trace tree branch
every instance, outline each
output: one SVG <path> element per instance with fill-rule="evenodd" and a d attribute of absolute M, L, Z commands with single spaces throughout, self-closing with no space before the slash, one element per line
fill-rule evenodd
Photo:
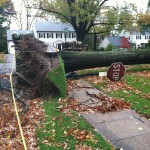
<path fill-rule="evenodd" d="M 66 17 L 66 16 L 61 13 L 58 12 L 54 10 L 49 10 L 41 7 L 38 9 L 40 9 L 47 12 L 59 15 L 63 17 L 65 19 L 70 23 L 71 23 L 70 19 Z"/>
<path fill-rule="evenodd" d="M 107 22 L 103 22 L 99 23 L 93 23 L 93 26 L 97 25 L 101 25 L 99 24 L 104 25 L 117 25 L 115 24 L 117 23 L 110 23 L 112 22 L 106 23 Z M 117 24 L 125 24 L 126 23 L 121 22 L 118 22 Z"/>
<path fill-rule="evenodd" d="M 100 4 L 99 6 L 101 7 L 106 1 L 109 1 L 107 0 L 103 0 Z"/>

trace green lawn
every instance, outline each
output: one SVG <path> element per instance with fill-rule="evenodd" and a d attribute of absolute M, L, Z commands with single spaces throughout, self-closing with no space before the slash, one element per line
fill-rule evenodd
<path fill-rule="evenodd" d="M 115 92 L 112 92 L 108 93 L 112 96 L 118 97 L 130 102 L 132 105 L 132 109 L 136 110 L 138 112 L 148 118 L 150 118 L 150 97 L 147 97 L 148 95 L 150 96 L 150 78 L 141 77 L 133 75 L 126 75 L 124 79 L 127 84 L 128 85 L 134 89 L 123 91 L 125 90 L 119 90 Z"/>
<path fill-rule="evenodd" d="M 86 78 L 87 82 L 88 81 L 97 88 L 108 94 L 109 96 L 114 97 L 120 98 L 131 103 L 132 105 L 132 107 L 131 108 L 135 110 L 142 115 L 143 115 L 148 118 L 150 118 L 150 69 L 149 67 L 150 65 L 136 65 L 127 69 L 127 72 L 124 78 L 121 80 L 117 82 L 113 82 L 109 81 L 105 76 L 101 81 L 99 78 L 99 82 L 97 82 L 93 83 L 93 79 L 89 78 Z"/>
<path fill-rule="evenodd" d="M 62 150 L 64 149 L 73 150 L 86 147 L 90 148 L 90 147 L 94 150 L 102 150 L 100 149 L 106 150 L 110 150 L 114 149 L 112 145 L 105 141 L 104 138 L 99 135 L 84 119 L 75 112 L 70 112 L 67 114 L 60 112 L 58 108 L 57 110 L 58 104 L 58 99 L 54 99 L 52 100 L 46 100 L 44 104 L 46 118 L 45 122 L 44 122 L 40 125 L 39 126 L 37 130 L 38 144 L 39 145 L 41 150 Z M 85 138 L 81 139 L 78 138 L 81 136 L 81 133 L 87 133 L 87 137 L 86 135 Z"/>
<path fill-rule="evenodd" d="M 92 148 L 92 150 L 110 150 L 115 148 L 110 144 L 90 126 L 90 124 L 86 122 L 87 121 L 75 112 L 71 111 L 67 113 L 63 113 L 58 109 L 59 103 L 58 97 L 53 99 L 45 100 L 44 104 L 45 114 L 46 118 L 44 122 L 39 125 L 37 129 L 38 144 L 41 150 L 61 150 L 65 149 L 74 150 L 83 148 L 88 149 Z M 118 82 L 113 82 L 109 81 L 106 77 L 86 77 L 85 80 L 89 82 L 96 87 L 113 97 L 117 97 L 129 102 L 133 105 L 131 108 L 150 119 L 150 76 L 149 65 L 134 65 L 136 66 L 131 66 L 127 68 L 127 72 L 124 78 Z M 100 71 L 102 69 L 94 69 L 94 74 L 96 70 Z M 103 68 L 103 70 L 107 70 L 107 68 Z M 92 68 L 89 72 L 92 73 Z M 85 137 L 80 139 L 83 135 Z M 87 69 L 85 73 L 88 73 Z M 98 80 L 95 83 L 94 80 Z M 83 71 L 79 73 L 84 73 Z M 86 137 L 85 135 L 86 132 Z"/>

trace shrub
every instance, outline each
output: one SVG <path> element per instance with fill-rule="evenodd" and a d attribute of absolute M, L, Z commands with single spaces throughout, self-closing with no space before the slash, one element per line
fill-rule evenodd
<path fill-rule="evenodd" d="M 100 49 L 100 51 L 104 51 L 105 50 L 102 46 Z"/>
<path fill-rule="evenodd" d="M 147 46 L 149 49 L 150 47 L 150 41 L 149 39 Z"/>
<path fill-rule="evenodd" d="M 113 47 L 112 44 L 108 44 L 108 45 L 105 49 L 105 51 L 112 51 Z"/>

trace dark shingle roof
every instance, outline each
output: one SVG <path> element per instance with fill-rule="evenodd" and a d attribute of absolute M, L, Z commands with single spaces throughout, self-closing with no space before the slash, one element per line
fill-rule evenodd
<path fill-rule="evenodd" d="M 57 31 L 61 32 L 65 30 L 65 29 L 69 31 L 74 32 L 74 31 L 73 27 L 69 24 L 60 22 L 50 22 L 38 21 L 40 22 L 35 22 L 34 25 L 36 29 L 36 31 Z"/>
<path fill-rule="evenodd" d="M 33 34 L 33 31 L 31 30 L 7 30 L 7 41 L 12 41 L 12 35 L 13 33 L 24 34 Z"/>
<path fill-rule="evenodd" d="M 111 37 L 107 37 L 107 38 L 112 45 L 116 47 L 120 47 L 121 45 L 122 37 L 116 36 L 109 36 Z"/>

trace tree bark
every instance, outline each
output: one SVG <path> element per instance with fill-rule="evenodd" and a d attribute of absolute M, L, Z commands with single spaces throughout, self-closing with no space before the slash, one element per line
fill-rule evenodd
<path fill-rule="evenodd" d="M 144 50 L 126 51 L 121 50 L 119 51 L 101 52 L 91 52 L 87 51 L 81 52 L 70 52 L 66 51 L 62 52 L 62 60 L 63 58 L 66 73 L 84 69 L 99 67 L 103 67 L 110 66 L 112 63 L 117 62 L 121 62 L 125 65 L 144 64 L 150 64 L 150 50 Z"/>

